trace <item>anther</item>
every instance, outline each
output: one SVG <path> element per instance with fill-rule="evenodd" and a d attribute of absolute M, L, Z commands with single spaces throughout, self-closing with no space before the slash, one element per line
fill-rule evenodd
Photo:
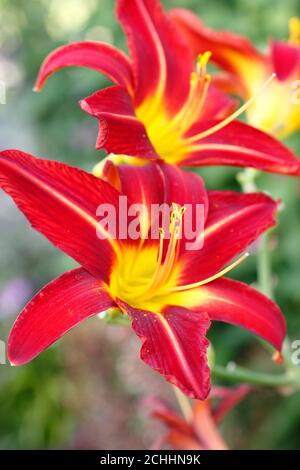
<path fill-rule="evenodd" d="M 198 75 L 202 77 L 206 76 L 206 67 L 210 59 L 212 54 L 211 51 L 207 51 L 202 54 L 199 54 L 197 58 L 197 62 L 196 71 Z"/>

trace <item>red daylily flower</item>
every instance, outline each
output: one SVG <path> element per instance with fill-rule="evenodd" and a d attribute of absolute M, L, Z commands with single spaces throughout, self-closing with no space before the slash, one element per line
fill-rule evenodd
<path fill-rule="evenodd" d="M 283 315 L 273 302 L 249 286 L 223 277 L 237 262 L 226 268 L 229 262 L 239 254 L 263 232 L 275 223 L 276 202 L 264 194 L 243 194 L 213 191 L 207 193 L 200 177 L 192 173 L 187 173 L 174 166 L 152 163 L 139 167 L 121 165 L 117 167 L 110 162 L 104 168 L 105 180 L 64 164 L 36 158 L 17 150 L 0 152 L 0 185 L 12 198 L 34 228 L 43 234 L 51 242 L 82 266 L 66 273 L 43 288 L 24 309 L 15 322 L 9 337 L 8 353 L 11 363 L 17 365 L 26 363 L 83 320 L 111 308 L 119 309 L 121 315 L 129 315 L 132 321 L 132 328 L 142 341 L 141 359 L 189 396 L 204 399 L 210 390 L 210 376 L 206 358 L 207 341 L 206 334 L 212 320 L 223 321 L 246 328 L 270 342 L 277 350 L 281 349 L 286 330 Z M 111 204 L 119 218 L 119 195 L 125 195 L 131 203 L 143 203 L 150 210 L 151 204 L 176 203 L 171 216 L 171 238 L 165 239 L 161 230 L 159 239 L 146 238 L 153 222 L 140 215 L 141 236 L 136 240 L 115 238 L 109 229 L 101 228 L 102 240 L 96 233 L 99 223 L 96 213 L 100 204 Z M 185 223 L 186 215 L 177 208 L 189 204 L 193 207 L 201 202 L 205 210 L 204 249 L 189 252 L 178 236 L 178 229 Z"/>
<path fill-rule="evenodd" d="M 186 418 L 183 417 L 176 411 L 160 400 L 152 400 L 149 404 L 153 409 L 152 416 L 160 420 L 167 428 L 168 432 L 160 442 L 159 449 L 164 444 L 170 445 L 173 449 L 180 450 L 227 450 L 228 448 L 218 430 L 217 426 L 223 418 L 225 414 L 242 400 L 250 392 L 250 387 L 246 385 L 241 385 L 234 388 L 218 387 L 213 387 L 212 391 L 208 399 L 201 401 L 196 401 L 193 406 L 191 416 Z"/>
<path fill-rule="evenodd" d="M 148 159 L 162 159 L 168 163 L 189 166 L 226 165 L 244 167 L 254 167 L 264 171 L 292 174 L 298 174 L 300 166 L 299 161 L 292 152 L 273 138 L 257 129 L 236 120 L 243 109 L 230 115 L 236 103 L 212 86 L 206 70 L 209 53 L 198 56 L 196 70 L 193 50 L 188 45 L 162 9 L 158 0 L 117 0 L 117 15 L 127 37 L 130 54 L 130 58 L 118 50 L 105 44 L 93 42 L 82 42 L 61 47 L 50 54 L 41 66 L 35 89 L 40 90 L 49 76 L 58 69 L 68 66 L 83 66 L 95 69 L 105 74 L 114 82 L 115 86 L 104 89 L 81 101 L 81 105 L 84 110 L 99 120 L 100 126 L 96 146 L 110 153 Z"/>
<path fill-rule="evenodd" d="M 225 31 L 216 31 L 206 27 L 192 12 L 184 9 L 176 9 L 171 12 L 171 16 L 184 35 L 195 55 L 209 49 L 212 53 L 212 61 L 228 74 L 216 78 L 216 82 L 222 89 L 240 96 L 247 100 L 261 89 L 262 85 L 270 74 L 276 73 L 276 79 L 259 95 L 255 101 L 247 110 L 248 120 L 251 124 L 280 138 L 284 138 L 293 133 L 300 130 L 300 21 L 297 17 L 290 20 L 290 37 L 289 42 L 270 41 L 268 53 L 263 54 L 254 47 L 249 40 L 244 37 Z"/>

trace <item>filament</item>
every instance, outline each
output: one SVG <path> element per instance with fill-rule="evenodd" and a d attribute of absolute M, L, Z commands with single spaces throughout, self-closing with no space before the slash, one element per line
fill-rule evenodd
<path fill-rule="evenodd" d="M 230 271 L 236 267 L 241 263 L 247 258 L 249 257 L 249 253 L 246 253 L 218 273 L 201 281 L 195 283 L 179 286 L 169 289 L 168 290 L 172 292 L 180 292 L 196 288 L 202 286 L 211 282 L 223 276 Z"/>
<path fill-rule="evenodd" d="M 170 217 L 170 228 L 169 226 L 170 238 L 164 262 L 163 257 L 165 234 L 164 230 L 160 227 L 160 239 L 156 266 L 150 282 L 145 286 L 143 294 L 140 296 L 151 293 L 157 286 L 165 283 L 168 279 L 173 270 L 178 258 L 180 245 L 178 242 L 180 237 L 180 233 L 183 215 L 185 210 L 184 206 L 181 207 L 173 202 L 172 206 L 173 208 Z"/>
<path fill-rule="evenodd" d="M 248 100 L 236 111 L 226 118 L 221 122 L 210 128 L 198 134 L 186 139 L 186 143 L 193 143 L 198 141 L 209 136 L 222 129 L 236 119 L 248 109 L 256 100 L 265 89 L 273 80 L 277 76 L 274 72 L 266 81 L 261 88 L 258 93 L 254 95 Z"/>

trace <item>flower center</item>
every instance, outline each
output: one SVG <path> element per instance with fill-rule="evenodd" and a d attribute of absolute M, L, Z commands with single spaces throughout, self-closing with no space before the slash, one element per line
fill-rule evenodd
<path fill-rule="evenodd" d="M 128 246 L 122 253 L 122 257 L 118 261 L 111 275 L 109 289 L 113 298 L 120 298 L 135 307 L 146 308 L 147 305 L 160 305 L 163 297 L 168 293 L 168 289 L 174 288 L 179 275 L 180 269 L 178 261 L 180 245 L 182 222 L 183 215 L 185 208 L 173 203 L 171 212 L 168 239 L 164 229 L 160 227 L 158 244 L 144 243 L 139 246 Z"/>
<path fill-rule="evenodd" d="M 127 246 L 122 252 L 122 257 L 117 259 L 117 263 L 112 272 L 108 288 L 113 298 L 118 298 L 137 308 L 160 312 L 164 305 L 172 305 L 192 306 L 193 303 L 197 304 L 199 295 L 195 297 L 192 291 L 221 277 L 233 269 L 249 256 L 247 252 L 228 266 L 216 274 L 198 282 L 190 284 L 180 284 L 180 275 L 182 271 L 182 263 L 179 259 L 182 225 L 185 208 L 173 202 L 170 218 L 169 233 L 167 239 L 164 229 L 160 228 L 159 237 L 159 243 L 145 245 L 142 239 L 139 246 Z"/>
<path fill-rule="evenodd" d="M 237 110 L 215 125 L 207 129 L 200 133 L 187 137 L 186 133 L 200 118 L 207 96 L 208 89 L 211 81 L 211 76 L 207 74 L 207 64 L 212 54 L 208 51 L 197 57 L 196 70 L 191 73 L 190 88 L 189 94 L 186 101 L 178 112 L 172 117 L 168 116 L 168 111 L 161 97 L 161 92 L 154 95 L 148 98 L 135 110 L 137 117 L 141 120 L 145 127 L 149 138 L 159 156 L 169 163 L 175 164 L 183 159 L 185 155 L 204 149 L 205 145 L 201 143 L 201 140 L 217 132 L 232 122 L 251 107 L 276 76 L 276 74 L 272 74 L 255 94 Z"/>
<path fill-rule="evenodd" d="M 149 138 L 158 154 L 170 163 L 176 163 L 185 152 L 183 145 L 184 144 L 183 137 L 186 132 L 199 118 L 206 99 L 207 93 L 211 78 L 207 73 L 207 64 L 211 56 L 211 52 L 206 52 L 198 57 L 195 71 L 191 73 L 189 94 L 185 103 L 175 116 L 170 117 L 163 102 L 152 96 L 136 109 L 136 114 L 146 127 Z"/>

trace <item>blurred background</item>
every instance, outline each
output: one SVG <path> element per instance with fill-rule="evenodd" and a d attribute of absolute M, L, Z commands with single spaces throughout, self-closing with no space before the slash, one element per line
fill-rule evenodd
<path fill-rule="evenodd" d="M 143 397 L 157 395 L 176 405 L 171 389 L 162 379 L 139 360 L 140 341 L 125 327 L 107 325 L 97 317 L 81 325 L 30 364 L 14 368 L 7 364 L 0 365 L 0 449 L 57 448 L 100 449 L 148 449 L 165 430 L 150 417 Z M 42 93 L 36 94 L 32 90 L 39 66 L 46 55 L 54 48 L 65 43 L 88 39 L 105 41 L 126 49 L 123 33 L 114 18 L 114 0 L 0 0 L 0 79 L 7 84 L 6 104 L 0 104 L 0 134 L 1 148 L 19 148 L 33 154 L 70 163 L 90 171 L 103 155 L 94 149 L 97 126 L 96 121 L 81 111 L 77 100 L 110 83 L 98 73 L 84 69 L 63 70 L 51 78 Z M 0 197 L 0 340 L 6 341 L 10 327 L 25 302 L 43 285 L 73 266 L 73 262 L 53 248 L 38 234 L 33 231 L 8 198 L 1 192 Z M 224 419 L 221 430 L 231 448 L 258 449 L 300 449 L 300 393 L 293 394 L 290 390 L 275 391 L 267 388 L 255 390 Z M 276 299 L 286 316 L 291 340 L 300 339 L 300 188 L 297 179 L 262 174 L 257 181 L 260 188 L 266 190 L 275 198 L 280 197 L 284 203 L 279 226 L 272 234 L 273 279 Z M 179 0 L 164 0 L 165 7 L 183 6 L 193 8 L 209 26 L 248 35 L 263 50 L 270 36 L 280 39 L 286 39 L 288 19 L 300 13 L 298 0 Z M 226 365 L 230 360 L 255 370 L 279 371 L 280 367 L 273 364 L 270 356 L 252 334 L 234 327 L 219 324 L 212 327 L 209 336 L 216 351 L 217 364 Z M 213 168 L 200 171 L 211 189 L 239 189 L 235 169 Z M 240 279 L 254 284 L 256 280 L 256 261 L 254 256 L 233 273 Z M 288 142 L 300 154 L 299 134 Z"/>

